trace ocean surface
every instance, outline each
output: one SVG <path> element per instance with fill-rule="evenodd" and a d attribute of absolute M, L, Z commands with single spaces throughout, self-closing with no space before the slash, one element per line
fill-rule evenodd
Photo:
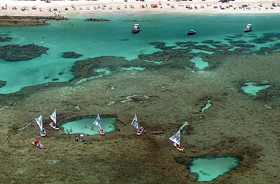
<path fill-rule="evenodd" d="M 200 45 L 202 41 L 209 40 L 220 41 L 220 44 L 228 44 L 227 38 L 249 42 L 254 38 L 260 37 L 264 34 L 271 33 L 277 34 L 280 28 L 278 15 L 223 15 L 167 14 L 162 15 L 102 15 L 102 18 L 112 20 L 97 22 L 83 21 L 87 18 L 101 18 L 96 16 L 78 17 L 69 17 L 69 20 L 63 21 L 50 21 L 51 24 L 47 26 L 29 27 L 1 27 L 0 34 L 6 34 L 13 39 L 8 42 L 0 42 L 0 46 L 11 44 L 25 45 L 26 44 L 34 44 L 43 46 L 49 48 L 47 53 L 33 59 L 14 62 L 6 61 L 0 57 L 0 80 L 7 82 L 5 86 L 0 89 L 0 94 L 7 94 L 17 92 L 23 87 L 52 82 L 66 82 L 73 78 L 71 69 L 76 61 L 91 58 L 103 56 L 116 56 L 125 58 L 127 60 L 137 59 L 139 54 L 151 54 L 159 50 L 149 43 L 154 42 L 163 42 L 168 46 L 176 46 L 176 42 L 196 41 Z M 71 51 L 84 55 L 76 59 L 63 58 L 61 53 Z M 257 44 L 250 50 L 257 50 L 261 47 L 271 47 L 279 41 L 275 40 L 272 42 Z M 139 22 L 141 31 L 137 34 L 132 34 L 131 30 L 134 24 Z M 253 31 L 249 33 L 244 33 L 243 30 L 248 23 L 252 24 Z M 197 33 L 191 36 L 186 34 L 189 29 L 194 29 Z M 136 22 L 123 21 L 127 19 L 132 20 L 139 20 Z"/>

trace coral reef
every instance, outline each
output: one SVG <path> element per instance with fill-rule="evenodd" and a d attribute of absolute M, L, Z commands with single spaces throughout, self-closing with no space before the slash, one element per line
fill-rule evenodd
<path fill-rule="evenodd" d="M 9 37 L 8 34 L 4 33 L 0 33 L 0 42 L 8 42 L 12 40 L 12 37 Z"/>
<path fill-rule="evenodd" d="M 6 85 L 6 81 L 1 81 L 0 79 L 0 88 Z"/>
<path fill-rule="evenodd" d="M 100 19 L 94 18 L 89 18 L 84 20 L 85 21 L 111 21 L 109 19 L 105 19 L 101 18 Z"/>
<path fill-rule="evenodd" d="M 41 46 L 40 46 L 33 44 L 30 44 L 21 46 L 17 45 L 12 45 L 0 46 L 0 58 L 2 58 L 6 60 L 7 61 L 19 61 L 31 59 L 39 56 L 42 54 L 47 53 L 45 52 L 49 49 L 48 48 Z"/>
<path fill-rule="evenodd" d="M 83 55 L 73 52 L 64 52 L 62 56 L 64 58 L 78 58 L 82 56 Z"/>
<path fill-rule="evenodd" d="M 68 20 L 68 19 L 62 16 L 10 16 L 4 15 L 6 16 L 0 16 L 0 26 L 35 26 L 46 25 L 50 24 L 45 21 L 54 20 Z"/>

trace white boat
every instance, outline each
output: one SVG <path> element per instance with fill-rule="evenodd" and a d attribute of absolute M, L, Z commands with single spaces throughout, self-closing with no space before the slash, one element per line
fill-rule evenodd
<path fill-rule="evenodd" d="M 139 24 L 134 24 L 134 26 L 132 30 L 132 33 L 138 33 L 140 30 Z"/>
<path fill-rule="evenodd" d="M 243 30 L 244 32 L 248 32 L 252 31 L 252 24 L 247 24 L 247 27 L 244 29 Z"/>
<path fill-rule="evenodd" d="M 192 35 L 196 33 L 195 30 L 190 30 L 186 33 L 189 35 Z"/>
<path fill-rule="evenodd" d="M 37 123 L 39 127 L 40 131 L 40 135 L 43 137 L 47 136 L 46 135 L 46 132 L 44 128 L 43 127 L 42 118 L 42 114 L 39 118 L 35 118 L 35 120 Z"/>
<path fill-rule="evenodd" d="M 138 123 L 137 117 L 135 113 L 135 115 L 134 118 L 131 124 L 137 129 L 137 131 L 136 135 L 140 135 L 144 132 L 144 128 L 142 127 L 139 128 Z"/>
<path fill-rule="evenodd" d="M 49 123 L 50 126 L 56 130 L 57 130 L 61 129 L 57 127 L 56 122 L 56 108 L 50 117 L 52 120 L 53 121 Z"/>
<path fill-rule="evenodd" d="M 169 138 L 173 143 L 174 141 L 174 145 L 177 150 L 184 152 L 185 148 L 181 147 L 180 144 L 180 129 L 177 133 Z"/>
<path fill-rule="evenodd" d="M 105 135 L 105 132 L 102 126 L 101 125 L 101 120 L 99 115 L 98 113 L 96 120 L 92 123 L 98 127 L 99 132 L 101 135 Z"/>

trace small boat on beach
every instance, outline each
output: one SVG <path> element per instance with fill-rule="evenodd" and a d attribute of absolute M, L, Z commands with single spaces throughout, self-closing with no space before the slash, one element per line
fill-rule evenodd
<path fill-rule="evenodd" d="M 132 33 L 134 34 L 139 32 L 140 30 L 139 24 L 134 24 L 134 27 L 132 29 Z"/>
<path fill-rule="evenodd" d="M 54 129 L 57 130 L 61 129 L 57 127 L 56 122 L 56 108 L 50 117 L 52 120 L 53 121 L 48 124 Z"/>
<path fill-rule="evenodd" d="M 101 120 L 99 115 L 98 113 L 96 120 L 92 123 L 97 126 L 100 134 L 103 136 L 105 135 L 105 132 L 102 126 L 101 125 Z"/>
<path fill-rule="evenodd" d="M 192 35 L 196 33 L 195 30 L 190 30 L 186 33 L 189 35 Z"/>
<path fill-rule="evenodd" d="M 46 132 L 44 128 L 43 127 L 42 118 L 42 114 L 39 118 L 35 118 L 35 120 L 37 123 L 39 127 L 40 131 L 40 133 L 41 137 L 45 137 L 46 136 Z"/>
<path fill-rule="evenodd" d="M 248 32 L 252 31 L 252 24 L 247 24 L 247 27 L 244 29 L 243 30 L 244 32 Z"/>
<path fill-rule="evenodd" d="M 173 143 L 174 141 L 174 147 L 178 150 L 182 152 L 184 152 L 185 148 L 181 147 L 180 144 L 180 129 L 177 133 L 169 138 Z"/>
<path fill-rule="evenodd" d="M 131 124 L 137 129 L 136 135 L 140 136 L 138 135 L 140 135 L 144 132 L 145 133 L 144 129 L 145 128 L 141 127 L 139 129 L 138 122 L 136 114 L 135 114 L 134 118 Z"/>

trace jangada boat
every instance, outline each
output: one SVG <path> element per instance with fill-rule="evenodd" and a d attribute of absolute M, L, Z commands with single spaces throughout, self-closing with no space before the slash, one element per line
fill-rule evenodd
<path fill-rule="evenodd" d="M 244 29 L 243 30 L 244 32 L 248 32 L 252 31 L 252 24 L 247 24 L 247 27 Z"/>
<path fill-rule="evenodd" d="M 43 127 L 42 118 L 42 114 L 39 118 L 35 118 L 35 120 L 37 123 L 39 127 L 40 131 L 40 135 L 43 137 L 47 136 L 46 135 L 46 132 L 44 128 Z"/>
<path fill-rule="evenodd" d="M 61 129 L 57 127 L 56 124 L 56 108 L 50 117 L 52 120 L 51 124 L 50 122 L 49 124 L 53 129 L 57 130 Z"/>
<path fill-rule="evenodd" d="M 180 144 L 180 129 L 177 133 L 169 138 L 173 143 L 174 141 L 174 147 L 178 150 L 182 152 L 184 152 L 185 148 L 181 147 Z"/>
<path fill-rule="evenodd" d="M 102 136 L 105 135 L 105 132 L 102 126 L 101 125 L 101 120 L 99 115 L 98 113 L 96 120 L 92 123 L 98 127 L 99 132 Z"/>
<path fill-rule="evenodd" d="M 195 30 L 190 30 L 186 33 L 189 35 L 192 35 L 196 33 Z"/>
<path fill-rule="evenodd" d="M 132 29 L 132 33 L 134 34 L 139 32 L 140 30 L 139 24 L 134 24 L 134 27 Z"/>
<path fill-rule="evenodd" d="M 142 134 L 144 132 L 144 128 L 142 127 L 139 128 L 138 126 L 138 122 L 136 114 L 135 114 L 134 118 L 131 124 L 132 124 L 137 130 L 136 136 L 137 134 L 138 136 Z"/>
<path fill-rule="evenodd" d="M 32 143 L 32 145 L 33 145 L 40 149 L 46 149 L 39 141 L 38 139 L 34 139 Z"/>

